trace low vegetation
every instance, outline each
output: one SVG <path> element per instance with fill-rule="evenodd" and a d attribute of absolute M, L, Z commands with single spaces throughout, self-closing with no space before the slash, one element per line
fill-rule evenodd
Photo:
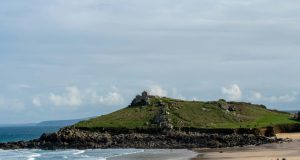
<path fill-rule="evenodd" d="M 239 102 L 227 102 L 223 100 L 209 102 L 193 101 L 185 101 L 161 97 L 154 97 L 149 98 L 149 105 L 143 106 L 130 106 L 112 113 L 75 124 L 75 127 L 82 128 L 82 127 L 87 128 L 111 128 L 120 127 L 132 129 L 135 128 L 150 128 L 159 127 L 159 125 L 152 122 L 155 116 L 159 114 L 162 107 L 166 108 L 166 117 L 169 123 L 171 123 L 174 128 L 188 127 L 201 128 L 257 128 L 281 124 L 285 124 L 298 123 L 298 122 L 290 118 L 290 114 L 288 113 L 271 110 L 262 105 L 257 105 L 249 103 Z"/>

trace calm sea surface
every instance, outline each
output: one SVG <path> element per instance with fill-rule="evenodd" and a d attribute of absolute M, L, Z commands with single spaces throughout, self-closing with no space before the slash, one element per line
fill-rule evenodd
<path fill-rule="evenodd" d="M 42 133 L 49 133 L 58 131 L 60 127 L 46 126 L 25 126 L 23 127 L 0 127 L 0 142 L 7 142 L 18 141 L 25 140 L 23 141 L 35 139 L 40 137 Z"/>

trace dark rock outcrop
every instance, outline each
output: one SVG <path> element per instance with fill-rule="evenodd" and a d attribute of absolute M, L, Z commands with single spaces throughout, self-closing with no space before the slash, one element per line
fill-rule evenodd
<path fill-rule="evenodd" d="M 169 107 L 167 105 L 163 104 L 161 106 L 160 104 L 160 109 L 157 115 L 155 116 L 154 117 L 152 121 L 153 124 L 157 124 L 160 128 L 163 128 L 168 131 L 169 130 L 173 129 L 173 126 L 170 118 L 168 118 L 169 112 Z"/>
<path fill-rule="evenodd" d="M 150 105 L 150 98 L 154 96 L 150 96 L 145 90 L 141 95 L 138 95 L 134 98 L 129 107 L 142 106 L 146 106 Z"/>
<path fill-rule="evenodd" d="M 298 113 L 295 113 L 292 115 L 294 120 L 300 121 L 300 111 L 296 112 Z"/>
<path fill-rule="evenodd" d="M 89 131 L 73 128 L 63 128 L 59 132 L 50 134 L 44 134 L 38 139 L 26 142 L 18 142 L 4 143 L 0 144 L 0 149 L 18 149 L 23 148 L 51 149 L 85 149 L 108 148 L 147 148 L 158 149 L 166 148 L 170 149 L 189 148 L 200 148 L 207 147 L 211 148 L 228 147 L 250 145 L 257 145 L 274 142 L 277 140 L 263 136 L 251 134 L 239 134 L 235 133 L 231 134 L 213 133 L 209 133 L 189 132 L 170 130 L 167 132 L 158 132 L 153 134 L 145 133 L 136 133 L 116 134 L 105 131 Z"/>

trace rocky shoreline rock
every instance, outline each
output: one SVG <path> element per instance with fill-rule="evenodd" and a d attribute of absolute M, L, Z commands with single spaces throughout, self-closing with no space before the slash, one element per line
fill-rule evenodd
<path fill-rule="evenodd" d="M 132 148 L 155 149 L 171 149 L 194 148 L 218 148 L 239 146 L 252 145 L 259 145 L 278 141 L 277 139 L 251 134 L 230 134 L 189 132 L 175 131 L 170 130 L 168 132 L 152 134 L 140 133 L 115 134 L 107 132 L 93 131 L 87 131 L 70 127 L 61 129 L 58 133 L 44 134 L 38 139 L 24 142 L 25 141 L 5 143 L 0 143 L 0 148 L 3 149 L 44 149 L 48 150 L 63 149 L 87 149 L 110 148 Z"/>

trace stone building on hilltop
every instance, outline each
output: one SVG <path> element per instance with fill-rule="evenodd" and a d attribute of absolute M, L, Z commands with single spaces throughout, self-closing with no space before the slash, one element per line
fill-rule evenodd
<path fill-rule="evenodd" d="M 298 111 L 298 112 L 294 114 L 293 118 L 296 120 L 300 121 L 300 111 Z"/>
<path fill-rule="evenodd" d="M 150 103 L 150 98 L 151 98 L 155 97 L 150 95 L 147 93 L 149 92 L 143 91 L 141 95 L 137 95 L 133 100 L 130 105 L 130 107 L 137 106 L 146 106 L 150 105 L 151 101 Z"/>

